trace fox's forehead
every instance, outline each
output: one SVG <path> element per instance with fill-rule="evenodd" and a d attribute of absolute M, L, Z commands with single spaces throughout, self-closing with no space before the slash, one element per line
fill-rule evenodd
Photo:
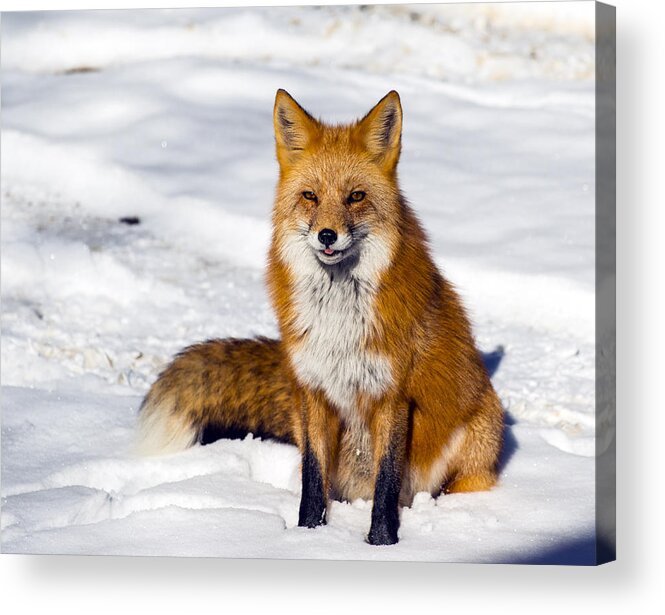
<path fill-rule="evenodd" d="M 290 180 L 310 185 L 312 189 L 317 188 L 346 188 L 351 185 L 381 181 L 382 174 L 373 161 L 369 153 L 358 146 L 345 132 L 334 134 L 334 138 L 323 139 L 303 152 L 301 157 L 291 170 Z"/>
<path fill-rule="evenodd" d="M 296 178 L 305 183 L 318 187 L 343 187 L 349 184 L 356 184 L 360 182 L 371 182 L 372 178 L 369 173 L 368 166 L 361 158 L 350 156 L 341 157 L 324 153 L 318 156 L 312 156 L 310 160 L 303 160 L 304 164 L 300 172 L 295 174 Z"/>

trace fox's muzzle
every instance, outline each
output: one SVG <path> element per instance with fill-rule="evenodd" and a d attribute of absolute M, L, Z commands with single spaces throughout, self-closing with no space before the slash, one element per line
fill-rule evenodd
<path fill-rule="evenodd" d="M 332 265 L 338 263 L 354 252 L 353 248 L 355 243 L 352 237 L 349 233 L 338 234 L 335 230 L 328 228 L 323 228 L 318 233 L 310 232 L 308 238 L 308 242 L 321 262 L 326 265 Z"/>

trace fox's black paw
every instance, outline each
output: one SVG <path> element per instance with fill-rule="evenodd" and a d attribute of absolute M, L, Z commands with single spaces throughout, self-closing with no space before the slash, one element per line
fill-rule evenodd
<path fill-rule="evenodd" d="M 368 535 L 366 540 L 368 544 L 377 546 L 386 545 L 392 545 L 398 543 L 397 526 L 390 527 L 386 524 L 373 524 Z"/>
<path fill-rule="evenodd" d="M 317 507 L 307 508 L 300 507 L 298 526 L 301 527 L 314 528 L 326 524 L 326 509 Z"/>

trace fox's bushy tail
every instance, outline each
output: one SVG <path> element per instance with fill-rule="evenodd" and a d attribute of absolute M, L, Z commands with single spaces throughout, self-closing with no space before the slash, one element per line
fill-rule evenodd
<path fill-rule="evenodd" d="M 137 452 L 146 455 L 174 453 L 185 449 L 198 442 L 206 444 L 222 437 L 244 437 L 248 432 L 260 437 L 267 437 L 294 444 L 298 443 L 299 414 L 295 406 L 291 387 L 284 365 L 285 358 L 280 341 L 263 338 L 212 340 L 189 347 L 178 354 L 159 376 L 144 399 L 140 409 Z"/>

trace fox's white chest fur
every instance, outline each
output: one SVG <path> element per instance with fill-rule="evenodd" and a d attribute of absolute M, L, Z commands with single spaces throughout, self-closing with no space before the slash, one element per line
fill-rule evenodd
<path fill-rule="evenodd" d="M 331 273 L 316 263 L 311 267 L 302 267 L 302 261 L 295 280 L 294 305 L 296 314 L 295 327 L 302 340 L 300 344 L 290 352 L 290 359 L 298 380 L 305 386 L 323 391 L 326 397 L 347 421 L 353 417 L 358 393 L 378 398 L 388 389 L 392 382 L 391 364 L 388 358 L 367 349 L 367 342 L 376 329 L 375 297 L 376 293 L 376 272 L 358 267 L 353 272 Z M 361 258 L 370 256 L 361 254 Z"/>

